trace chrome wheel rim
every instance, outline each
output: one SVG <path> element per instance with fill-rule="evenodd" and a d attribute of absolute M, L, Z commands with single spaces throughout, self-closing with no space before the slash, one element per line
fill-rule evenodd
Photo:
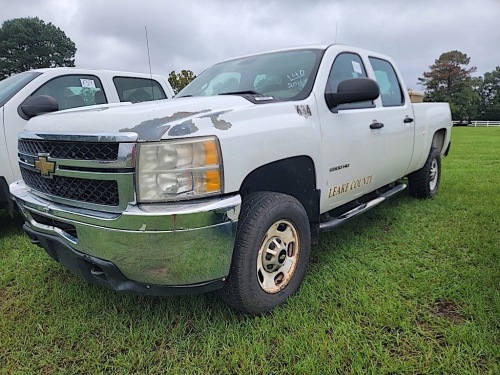
<path fill-rule="evenodd" d="M 298 262 L 300 245 L 298 232 L 294 225 L 288 220 L 279 220 L 269 227 L 266 233 L 262 244 L 259 250 L 257 260 L 257 275 L 260 286 L 265 292 L 273 294 L 278 292 L 287 286 L 292 278 Z"/>
<path fill-rule="evenodd" d="M 438 163 L 437 159 L 433 159 L 431 164 L 430 171 L 430 176 L 429 187 L 432 192 L 435 188 L 436 188 L 438 179 L 439 170 Z"/>

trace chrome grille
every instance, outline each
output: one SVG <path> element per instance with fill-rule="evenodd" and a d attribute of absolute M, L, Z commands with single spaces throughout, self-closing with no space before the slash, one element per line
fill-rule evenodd
<path fill-rule="evenodd" d="M 22 177 L 27 186 L 43 193 L 59 197 L 93 204 L 113 206 L 118 206 L 119 202 L 118 185 L 116 180 L 102 180 L 75 178 L 60 176 L 54 176 L 50 179 L 42 177 L 38 171 L 33 171 L 22 166 L 21 171 Z"/>
<path fill-rule="evenodd" d="M 92 134 L 88 133 L 77 134 L 73 133 L 49 132 L 40 133 L 34 132 L 20 132 L 18 141 L 19 153 L 19 163 L 23 180 L 34 194 L 42 194 L 43 198 L 58 203 L 93 210 L 112 212 L 121 212 L 131 203 L 135 202 L 135 191 L 134 187 L 135 167 L 134 157 L 137 138 L 137 134 L 130 132 Z"/>
<path fill-rule="evenodd" d="M 117 160 L 118 155 L 119 143 L 97 142 L 66 142 L 56 141 L 34 140 L 20 139 L 18 143 L 18 149 L 20 153 L 28 155 L 49 154 L 53 158 L 84 160 L 101 160 L 106 161 L 113 160 Z"/>

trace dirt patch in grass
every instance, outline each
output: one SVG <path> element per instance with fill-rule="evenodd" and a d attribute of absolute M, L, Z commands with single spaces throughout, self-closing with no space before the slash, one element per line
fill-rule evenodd
<path fill-rule="evenodd" d="M 466 320 L 464 316 L 460 313 L 457 305 L 453 301 L 446 300 L 442 301 L 437 301 L 433 307 L 432 311 L 433 315 L 444 318 L 450 321 L 455 324 L 461 324 Z"/>

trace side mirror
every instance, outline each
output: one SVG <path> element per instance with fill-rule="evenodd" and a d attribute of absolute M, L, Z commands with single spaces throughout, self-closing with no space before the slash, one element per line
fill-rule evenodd
<path fill-rule="evenodd" d="M 41 114 L 58 111 L 59 109 L 57 101 L 54 97 L 46 95 L 41 95 L 28 98 L 24 103 L 20 105 L 20 115 L 24 118 L 28 119 Z"/>
<path fill-rule="evenodd" d="M 325 99 L 330 109 L 334 108 L 341 104 L 352 103 L 373 100 L 377 98 L 380 94 L 380 89 L 378 85 L 374 80 L 367 78 L 355 78 L 342 81 L 338 86 L 338 89 L 336 93 L 325 93 Z"/>

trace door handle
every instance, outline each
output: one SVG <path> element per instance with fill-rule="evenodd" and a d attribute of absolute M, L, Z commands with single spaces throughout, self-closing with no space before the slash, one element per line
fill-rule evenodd
<path fill-rule="evenodd" d="M 383 123 L 375 122 L 370 125 L 370 129 L 379 129 L 385 126 L 384 125 Z"/>
<path fill-rule="evenodd" d="M 404 119 L 404 123 L 410 123 L 414 121 L 414 119 L 409 117 L 407 117 Z"/>

